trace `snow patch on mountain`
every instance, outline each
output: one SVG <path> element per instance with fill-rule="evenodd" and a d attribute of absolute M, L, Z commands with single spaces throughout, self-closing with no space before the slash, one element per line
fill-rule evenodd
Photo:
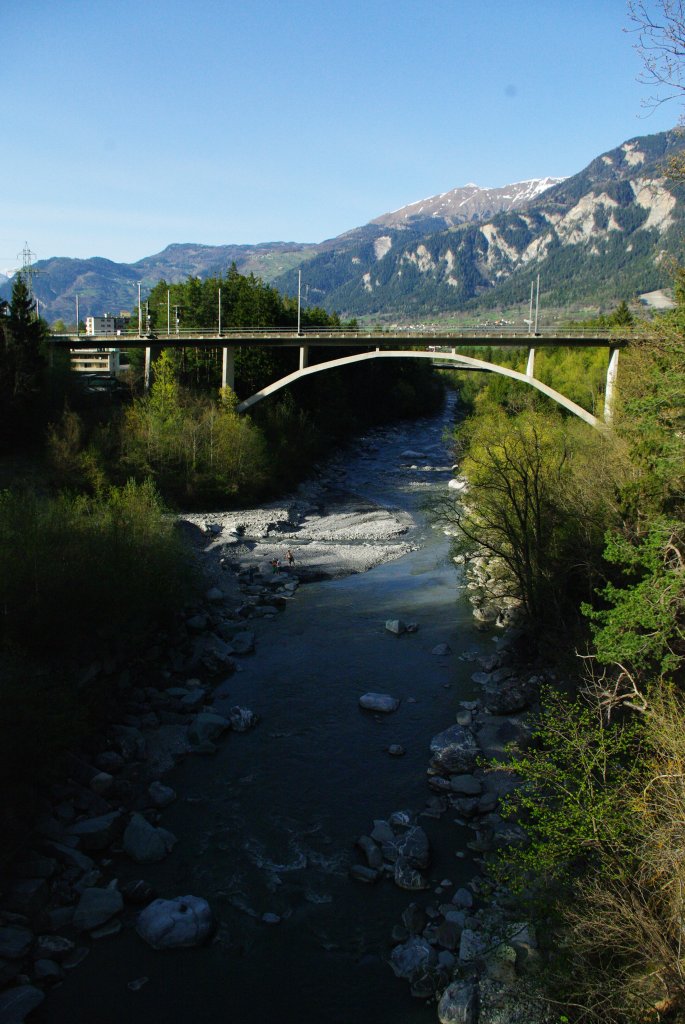
<path fill-rule="evenodd" d="M 448 226 L 453 226 L 469 220 L 483 219 L 499 212 L 517 209 L 536 199 L 549 188 L 561 182 L 563 178 L 546 177 L 522 181 L 497 188 L 484 187 L 471 183 L 410 204 L 373 220 L 372 224 L 389 227 L 406 227 L 417 221 L 425 219 L 440 219 Z"/>

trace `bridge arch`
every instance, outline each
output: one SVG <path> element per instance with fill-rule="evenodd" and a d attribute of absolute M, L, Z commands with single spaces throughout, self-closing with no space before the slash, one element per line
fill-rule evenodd
<path fill-rule="evenodd" d="M 237 411 L 244 412 L 260 401 L 281 389 L 309 375 L 374 359 L 398 358 L 407 359 L 429 359 L 434 362 L 449 362 L 455 364 L 455 369 L 462 368 L 497 373 L 523 382 L 533 387 L 594 428 L 601 430 L 607 429 L 607 423 L 596 417 L 569 399 L 534 377 L 493 363 L 460 354 L 436 352 L 374 350 L 375 351 L 339 358 L 303 367 L 296 371 L 267 386 L 238 404 Z"/>

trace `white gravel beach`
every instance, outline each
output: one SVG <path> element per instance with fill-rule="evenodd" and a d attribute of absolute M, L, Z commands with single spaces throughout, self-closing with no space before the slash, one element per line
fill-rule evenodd
<path fill-rule="evenodd" d="M 267 566 L 275 559 L 280 562 L 278 572 L 291 573 L 303 582 L 330 579 L 366 571 L 378 564 L 401 557 L 416 547 L 406 537 L 415 522 L 405 511 L 384 508 L 353 493 L 331 489 L 309 481 L 290 499 L 255 508 L 227 512 L 182 514 L 180 520 L 196 528 L 198 542 L 204 541 L 205 568 L 211 577 L 221 575 L 225 587 L 227 573 L 221 570 L 236 570 Z M 288 566 L 287 553 L 290 549 L 294 559 L 292 567 Z"/>

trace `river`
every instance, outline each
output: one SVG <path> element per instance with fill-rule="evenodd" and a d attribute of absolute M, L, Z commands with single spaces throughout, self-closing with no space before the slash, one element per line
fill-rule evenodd
<path fill-rule="evenodd" d="M 164 812 L 162 824 L 180 839 L 168 860 L 145 868 L 122 864 L 121 880 L 144 876 L 163 897 L 190 894 L 207 897 L 220 923 L 215 940 L 206 948 L 159 952 L 149 949 L 129 926 L 116 936 L 96 941 L 85 963 L 70 973 L 31 1018 L 51 1024 L 148 1024 L 152 1022 L 207 1024 L 260 1024 L 272 1017 L 283 1024 L 433 1024 L 436 1008 L 410 996 L 407 982 L 395 978 L 387 962 L 391 930 L 412 898 L 423 904 L 440 902 L 431 890 L 414 895 L 398 889 L 388 878 L 371 887 L 348 878 L 356 838 L 398 809 L 421 812 L 430 796 L 425 776 L 430 737 L 453 723 L 459 700 L 476 696 L 470 677 L 474 667 L 463 652 L 492 653 L 491 635 L 477 631 L 448 555 L 448 537 L 429 524 L 421 507 L 425 497 L 446 488 L 451 457 L 441 437 L 452 416 L 449 404 L 439 416 L 383 429 L 339 457 L 335 467 L 338 484 L 376 502 L 409 511 L 416 522 L 408 537 L 417 549 L 366 573 L 301 586 L 285 613 L 266 624 L 255 655 L 217 692 L 217 705 L 247 705 L 260 715 L 260 725 L 250 733 L 230 735 L 215 756 L 187 758 L 164 778 L 180 795 Z M 434 851 L 429 875 L 434 889 L 443 878 L 458 886 L 475 872 L 468 856 L 455 856 L 472 836 L 447 813 L 440 818 L 420 817 Z M 398 712 L 381 717 L 359 710 L 358 697 L 369 690 L 390 693 L 402 700 Z M 394 618 L 418 622 L 418 632 L 397 637 L 384 630 L 385 620 Z M 413 469 L 402 465 L 407 447 L 427 454 Z M 448 642 L 452 656 L 434 656 L 433 647 Z M 390 757 L 389 744 L 402 744 L 404 756 Z M 279 924 L 263 924 L 263 913 L 279 915 Z"/>

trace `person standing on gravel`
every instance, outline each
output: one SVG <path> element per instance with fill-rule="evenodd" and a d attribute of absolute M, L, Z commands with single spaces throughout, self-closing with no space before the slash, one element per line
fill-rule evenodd
<path fill-rule="evenodd" d="M 286 556 L 289 568 L 290 567 L 292 567 L 295 561 L 294 556 L 291 549 L 288 549 L 287 552 Z"/>

